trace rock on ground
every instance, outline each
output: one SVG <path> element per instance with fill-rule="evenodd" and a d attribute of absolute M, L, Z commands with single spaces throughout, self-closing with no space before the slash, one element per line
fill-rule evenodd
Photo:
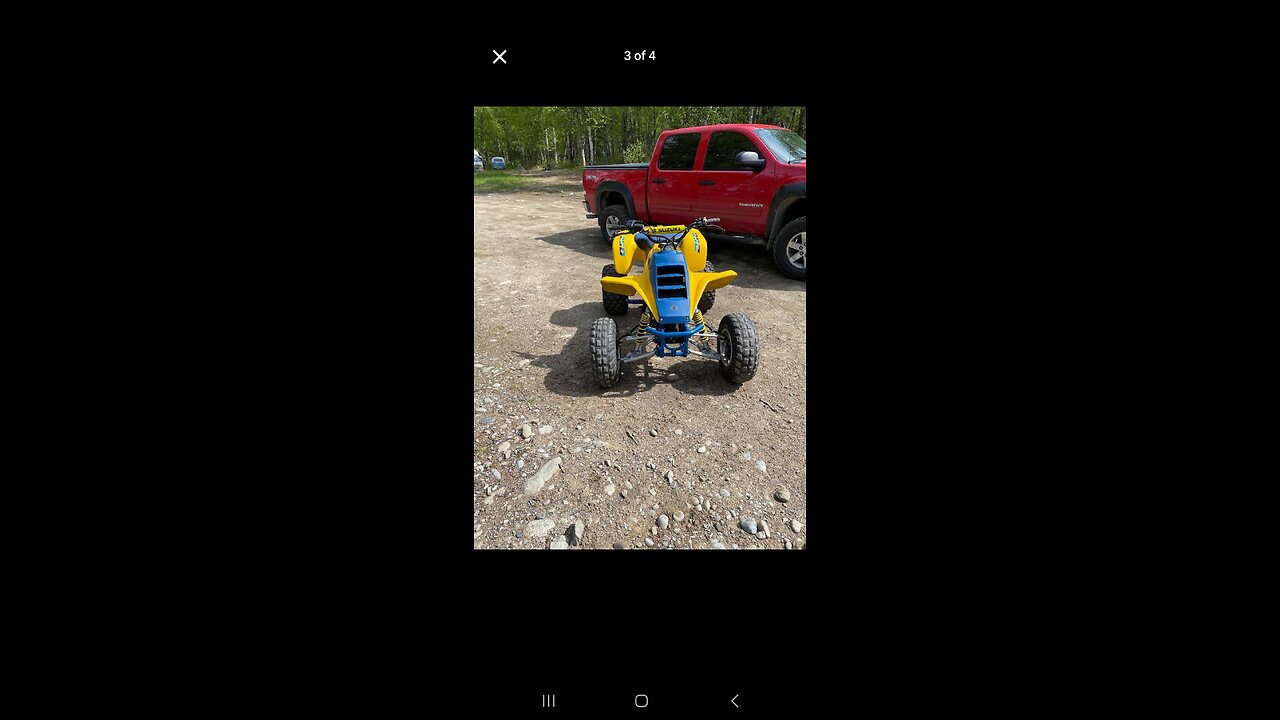
<path fill-rule="evenodd" d="M 585 533 L 585 524 L 580 520 L 570 525 L 566 530 L 565 537 L 569 545 L 579 545 Z"/>
<path fill-rule="evenodd" d="M 788 489 L 784 488 L 780 488 L 775 492 L 774 497 L 780 502 L 784 503 L 790 501 L 790 494 Z"/>
<path fill-rule="evenodd" d="M 568 544 L 563 535 L 554 540 L 550 545 L 550 549 L 555 550 L 568 549 Z"/>
<path fill-rule="evenodd" d="M 554 526 L 554 521 L 550 519 L 534 520 L 526 524 L 525 532 L 529 537 L 534 538 L 545 537 L 551 530 Z"/>
<path fill-rule="evenodd" d="M 757 525 L 755 520 L 751 518 L 742 518 L 740 521 L 740 527 L 748 533 L 754 536 L 758 531 Z"/>
<path fill-rule="evenodd" d="M 536 474 L 525 483 L 524 494 L 529 495 L 535 494 L 541 490 L 546 482 L 550 479 L 556 470 L 561 466 L 562 459 L 558 456 L 548 461 Z"/>

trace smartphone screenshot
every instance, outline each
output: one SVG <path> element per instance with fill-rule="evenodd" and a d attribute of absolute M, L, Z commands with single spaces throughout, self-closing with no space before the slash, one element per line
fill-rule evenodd
<path fill-rule="evenodd" d="M 802 83 L 780 84 L 767 73 L 785 68 L 764 58 L 741 64 L 692 52 L 624 44 L 579 55 L 497 45 L 469 58 L 474 83 L 473 122 L 472 550 L 475 555 L 514 554 L 521 570 L 585 573 L 602 563 L 630 562 L 705 575 L 716 573 L 726 554 L 764 551 L 797 573 L 809 544 L 807 321 L 807 152 L 810 112 Z M 556 716 L 738 717 L 783 712 L 804 717 L 804 691 L 794 683 L 774 686 L 750 673 L 708 671 L 696 685 L 655 669 L 590 678 L 542 670 L 494 691 L 472 688 L 476 718 L 524 712 Z"/>

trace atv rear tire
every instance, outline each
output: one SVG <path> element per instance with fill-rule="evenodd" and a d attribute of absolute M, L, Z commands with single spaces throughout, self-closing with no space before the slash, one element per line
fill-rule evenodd
<path fill-rule="evenodd" d="M 734 313 L 722 318 L 718 329 L 720 358 L 719 365 L 722 375 L 731 382 L 740 384 L 752 379 L 757 370 L 759 362 L 759 340 L 753 323 L 745 314 Z"/>
<path fill-rule="evenodd" d="M 715 291 L 704 291 L 697 305 L 698 309 L 705 313 L 713 307 L 715 300 Z M 711 273 L 715 272 L 713 264 L 709 261 L 707 261 L 704 268 L 704 272 Z"/>
<path fill-rule="evenodd" d="M 617 325 L 611 317 L 604 317 L 594 321 L 591 329 L 590 342 L 590 350 L 593 372 L 596 383 L 602 388 L 612 387 L 620 377 L 620 366 L 619 347 L 617 341 Z"/>
<path fill-rule="evenodd" d="M 611 230 L 623 225 L 632 219 L 625 205 L 609 205 L 599 215 L 599 224 L 602 236 L 607 243 L 611 240 Z"/>
<path fill-rule="evenodd" d="M 806 247 L 807 229 L 807 217 L 802 217 L 788 223 L 779 233 L 774 242 L 773 253 L 776 265 L 784 275 L 797 280 L 806 280 L 807 276 Z"/>
<path fill-rule="evenodd" d="M 615 316 L 625 315 L 628 310 L 628 296 L 607 291 L 602 289 L 602 301 L 605 311 L 608 315 Z M 617 272 L 613 263 L 603 266 L 601 277 L 626 277 L 625 274 Z"/>

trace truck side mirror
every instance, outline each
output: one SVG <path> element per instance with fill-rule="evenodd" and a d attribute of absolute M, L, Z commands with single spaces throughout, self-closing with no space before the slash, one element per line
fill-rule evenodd
<path fill-rule="evenodd" d="M 765 161 L 761 159 L 758 153 L 749 151 L 738 152 L 735 159 L 736 164 L 756 170 L 762 169 L 765 165 Z"/>

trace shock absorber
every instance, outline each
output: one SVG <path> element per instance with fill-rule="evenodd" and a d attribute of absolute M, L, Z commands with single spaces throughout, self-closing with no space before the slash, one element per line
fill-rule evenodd
<path fill-rule="evenodd" d="M 695 308 L 691 323 L 690 328 L 696 327 L 700 324 L 704 325 L 703 332 L 710 332 L 710 328 L 706 324 L 705 318 L 700 310 Z M 710 352 L 711 350 L 706 340 L 701 338 L 694 338 L 694 343 L 704 351 Z"/>
<path fill-rule="evenodd" d="M 646 330 L 649 326 L 652 318 L 648 307 L 646 306 L 641 316 L 636 332 L 636 337 L 644 338 L 646 334 Z M 648 339 L 641 339 L 636 342 L 636 351 L 639 352 L 647 343 Z"/>

